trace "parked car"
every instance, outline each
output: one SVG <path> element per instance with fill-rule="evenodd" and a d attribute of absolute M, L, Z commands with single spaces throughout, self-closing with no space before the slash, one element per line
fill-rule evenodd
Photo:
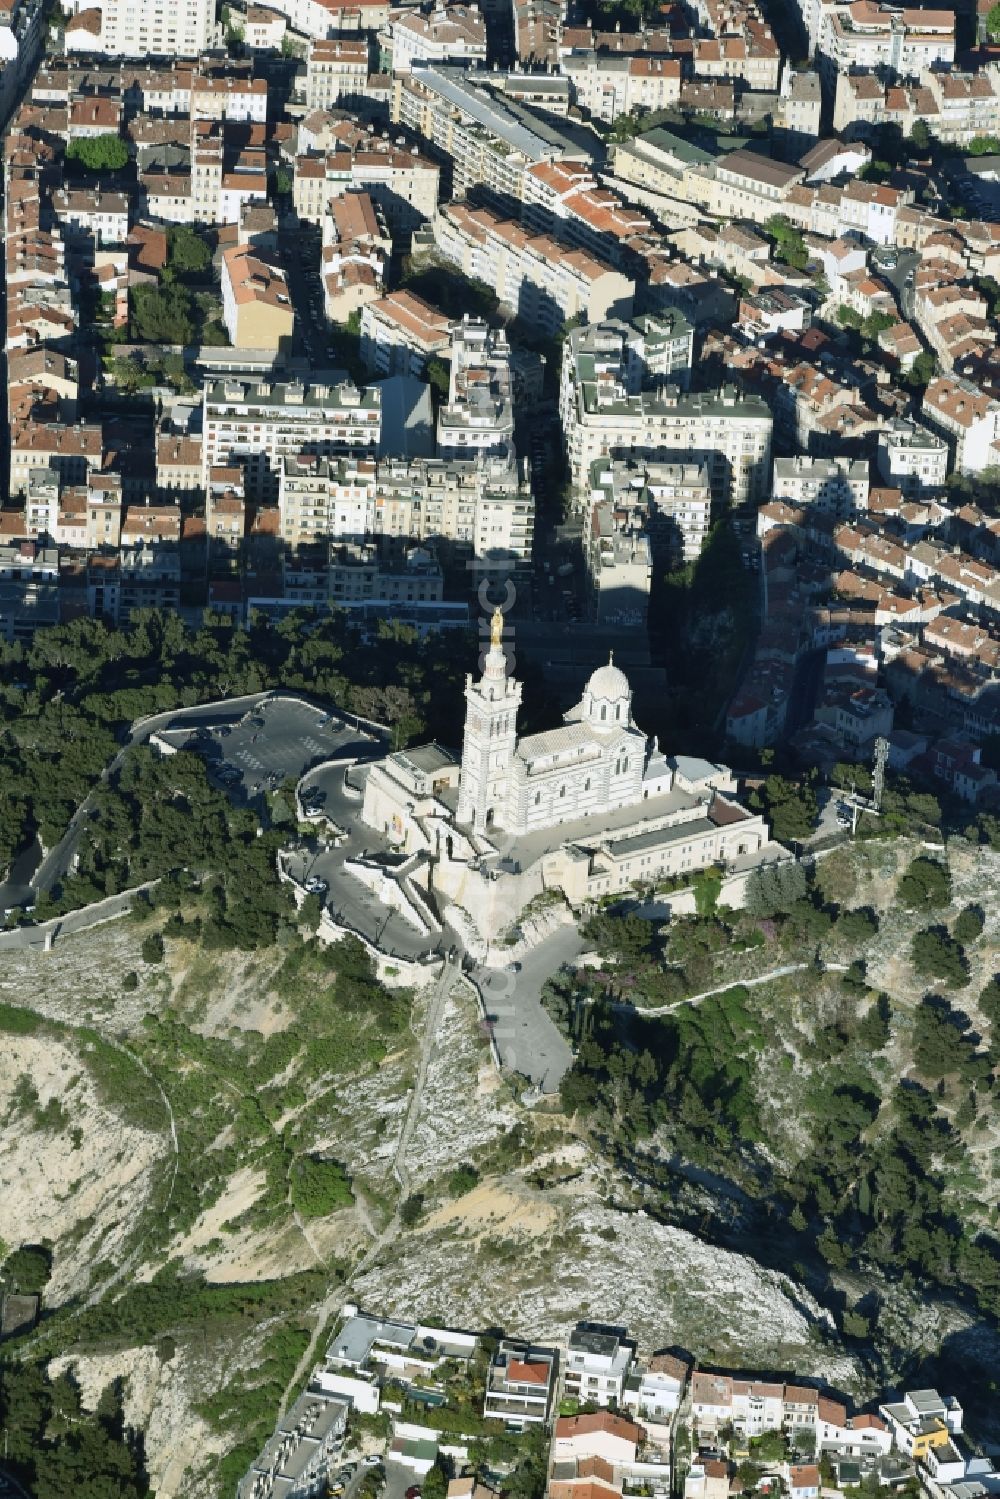
<path fill-rule="evenodd" d="M 312 876 L 305 881 L 304 888 L 308 894 L 321 895 L 325 894 L 328 889 L 328 885 L 326 881 L 318 877 Z M 346 1474 L 349 1470 L 344 1470 Z"/>

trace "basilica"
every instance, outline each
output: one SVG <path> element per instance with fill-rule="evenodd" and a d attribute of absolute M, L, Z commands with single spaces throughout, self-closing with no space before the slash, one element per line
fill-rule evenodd
<path fill-rule="evenodd" d="M 739 905 L 748 872 L 774 851 L 765 822 L 736 800 L 734 779 L 727 767 L 689 756 L 668 756 L 634 724 L 629 679 L 610 661 L 591 674 L 580 700 L 557 727 L 522 738 L 516 732 L 522 685 L 510 674 L 502 639 L 502 614 L 496 612 L 480 678 L 467 677 L 465 723 L 460 757 L 435 743 L 397 752 L 374 764 L 365 777 L 363 819 L 403 861 L 407 879 L 438 905 L 458 905 L 487 943 L 515 921 L 525 906 L 542 891 L 559 891 L 573 908 L 635 888 L 654 888 L 658 882 L 714 865 L 722 870 L 727 903 Z"/>

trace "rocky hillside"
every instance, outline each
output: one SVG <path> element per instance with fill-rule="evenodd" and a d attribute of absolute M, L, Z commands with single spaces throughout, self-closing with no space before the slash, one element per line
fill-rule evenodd
<path fill-rule="evenodd" d="M 117 923 L 40 952 L 6 956 L 0 975 L 0 1187 L 18 1243 L 49 1243 L 54 1257 L 43 1325 L 18 1350 L 76 1375 L 86 1403 L 95 1403 L 110 1379 L 123 1378 L 126 1420 L 144 1435 L 147 1466 L 158 1499 L 228 1499 L 235 1473 L 270 1426 L 320 1316 L 331 1315 L 361 1255 L 392 1219 L 399 1191 L 393 1174 L 431 997 L 377 994 L 356 961 L 337 966 L 298 946 L 252 954 L 213 953 L 168 934 L 165 962 L 143 962 L 143 942 L 163 919 L 148 924 Z M 844 1306 L 859 1307 L 871 1287 L 834 1266 L 832 1302 L 740 1230 L 739 1195 L 712 1171 L 678 1170 L 662 1134 L 645 1145 L 647 1163 L 666 1173 L 677 1212 L 664 1211 L 662 1188 L 629 1177 L 583 1118 L 524 1106 L 493 1070 L 472 993 L 458 980 L 446 999 L 405 1164 L 417 1210 L 351 1288 L 365 1305 L 555 1338 L 581 1316 L 629 1324 L 646 1350 L 676 1343 L 719 1363 L 799 1371 L 865 1395 L 873 1390 L 864 1345 L 839 1333 Z M 815 1071 L 809 1045 L 845 1011 L 839 978 L 806 975 L 754 993 L 763 1028 L 760 1106 L 771 1152 L 792 1161 L 809 1146 L 801 1110 Z M 892 994 L 891 1038 L 876 1062 L 887 1088 L 906 1065 L 913 1010 L 925 991 L 906 954 L 918 920 L 894 899 L 900 870 L 915 850 L 899 846 L 832 855 L 824 878 L 880 912 L 879 932 L 866 948 L 867 980 Z M 947 1301 L 889 1282 L 879 1286 L 879 1316 L 889 1341 L 913 1363 L 955 1338 L 992 1340 L 990 1329 Z M 977 1110 L 963 1157 L 984 1226 L 997 1216 L 996 1115 Z M 975 1006 L 998 950 L 993 911 L 969 953 L 975 974 L 959 1000 L 984 1035 L 990 1028 Z M 952 857 L 952 920 L 1000 871 L 984 869 L 981 853 L 959 846 Z"/>

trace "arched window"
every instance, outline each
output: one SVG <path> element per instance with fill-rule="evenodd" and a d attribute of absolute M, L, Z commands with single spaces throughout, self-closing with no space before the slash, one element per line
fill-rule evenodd
<path fill-rule="evenodd" d="M 601 711 L 601 720 L 605 721 L 607 717 L 607 706 L 602 704 Z"/>

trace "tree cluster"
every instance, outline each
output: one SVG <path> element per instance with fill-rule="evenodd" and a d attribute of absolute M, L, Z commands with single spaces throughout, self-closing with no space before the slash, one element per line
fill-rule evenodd
<path fill-rule="evenodd" d="M 129 151 L 127 143 L 118 136 L 110 133 L 91 137 L 82 137 L 71 140 L 65 151 L 65 159 L 93 172 L 122 170 L 129 162 Z"/>

